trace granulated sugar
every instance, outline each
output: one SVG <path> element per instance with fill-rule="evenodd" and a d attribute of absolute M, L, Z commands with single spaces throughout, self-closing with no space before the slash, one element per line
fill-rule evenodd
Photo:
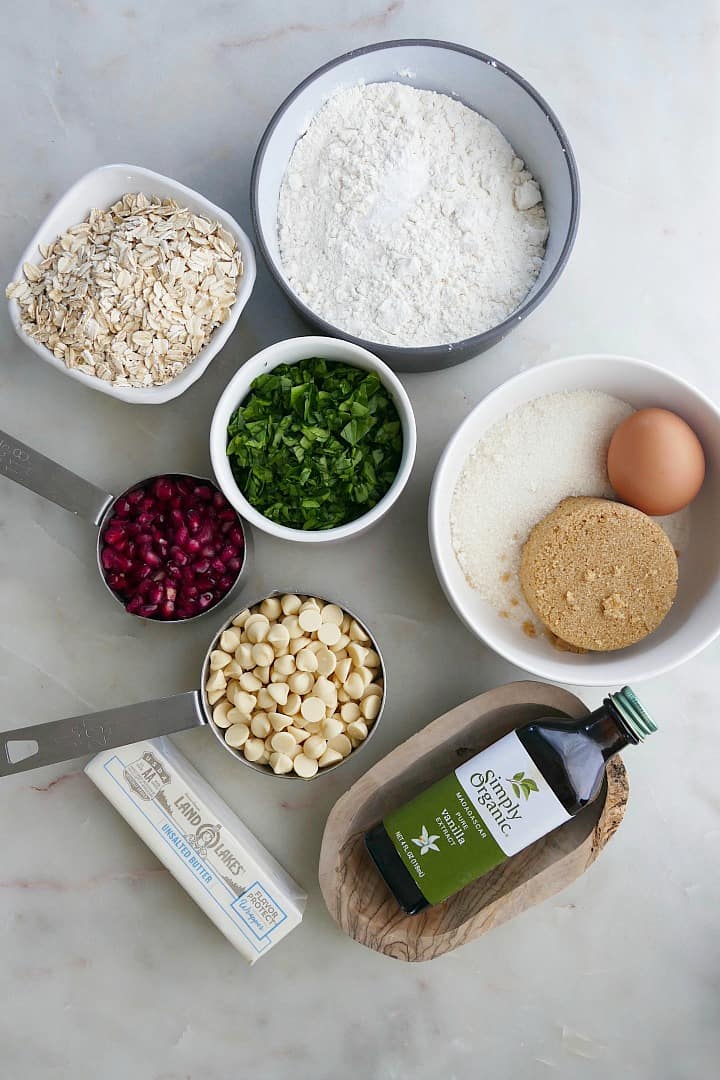
<path fill-rule="evenodd" d="M 457 482 L 451 505 L 451 528 L 454 551 L 469 583 L 505 617 L 539 626 L 523 597 L 519 576 L 521 549 L 532 527 L 567 497 L 580 495 L 616 498 L 607 476 L 606 461 L 608 445 L 615 428 L 635 410 L 629 404 L 598 390 L 579 390 L 546 395 L 523 405 L 492 427 L 469 454 Z M 677 551 L 686 545 L 689 526 L 687 509 L 659 520 Z"/>

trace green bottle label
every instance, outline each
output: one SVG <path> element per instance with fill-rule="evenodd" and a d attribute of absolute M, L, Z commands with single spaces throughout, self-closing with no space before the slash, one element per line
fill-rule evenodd
<path fill-rule="evenodd" d="M 512 732 L 461 766 L 455 771 L 385 818 L 383 825 L 396 850 L 424 896 L 432 905 L 440 902 L 570 818 L 516 735 Z"/>

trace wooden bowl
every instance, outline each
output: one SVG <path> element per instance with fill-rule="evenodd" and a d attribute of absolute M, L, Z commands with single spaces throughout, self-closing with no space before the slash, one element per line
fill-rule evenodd
<path fill-rule="evenodd" d="M 364 833 L 389 812 L 516 727 L 557 711 L 577 719 L 588 715 L 588 709 L 574 694 L 551 685 L 533 681 L 513 682 L 487 692 L 454 708 L 392 751 L 361 778 L 336 802 L 325 827 L 320 856 L 319 881 L 324 900 L 333 919 L 345 933 L 367 947 L 405 961 L 427 961 L 458 947 L 554 895 L 580 876 L 594 861 L 616 831 L 623 817 L 629 793 L 627 774 L 618 755 L 609 763 L 601 795 L 576 817 L 445 901 L 415 916 L 405 916 L 372 863 L 364 844 Z"/>

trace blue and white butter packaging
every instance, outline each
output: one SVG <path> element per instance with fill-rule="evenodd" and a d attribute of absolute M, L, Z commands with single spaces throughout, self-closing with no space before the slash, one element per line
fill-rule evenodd
<path fill-rule="evenodd" d="M 84 771 L 182 886 L 251 965 L 301 922 L 307 896 L 180 752 L 166 738 L 160 738 L 102 752 L 90 761 Z"/>

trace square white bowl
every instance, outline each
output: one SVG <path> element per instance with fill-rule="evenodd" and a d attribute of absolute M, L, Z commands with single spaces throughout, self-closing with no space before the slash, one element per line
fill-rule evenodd
<path fill-rule="evenodd" d="M 138 192 L 172 199 L 194 212 L 217 221 L 234 236 L 242 258 L 243 270 L 236 299 L 226 322 L 214 331 L 209 341 L 190 364 L 177 376 L 166 384 L 147 388 L 117 387 L 106 381 L 69 368 L 46 347 L 29 336 L 22 327 L 19 306 L 15 300 L 9 300 L 10 318 L 17 334 L 37 355 L 66 375 L 94 389 L 131 404 L 160 404 L 178 397 L 202 375 L 213 358 L 228 340 L 252 292 L 256 275 L 256 263 L 253 245 L 247 235 L 230 215 L 195 191 L 170 178 L 141 167 L 124 164 L 109 164 L 86 173 L 67 191 L 51 210 L 37 230 L 22 255 L 13 276 L 13 281 L 22 279 L 24 262 L 37 263 L 39 245 L 50 244 L 69 227 L 84 220 L 92 208 L 107 208 L 128 192 Z"/>

